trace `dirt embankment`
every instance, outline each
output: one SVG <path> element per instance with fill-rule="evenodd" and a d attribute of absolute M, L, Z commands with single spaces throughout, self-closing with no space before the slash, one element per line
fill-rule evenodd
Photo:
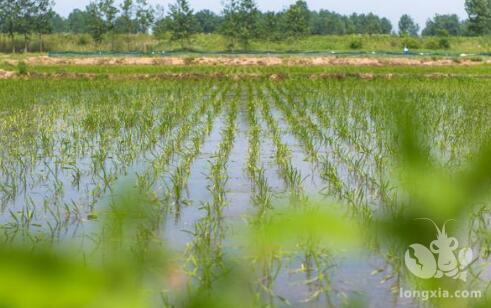
<path fill-rule="evenodd" d="M 202 79 L 233 80 L 235 81 L 253 79 L 254 80 L 263 80 L 268 79 L 274 81 L 280 81 L 290 79 L 308 79 L 312 80 L 331 79 L 353 79 L 368 80 L 383 79 L 388 80 L 400 78 L 413 78 L 436 79 L 459 78 L 475 78 L 490 79 L 491 75 L 485 74 L 459 74 L 437 73 L 422 74 L 398 73 L 328 73 L 300 74 L 275 73 L 271 74 L 267 73 L 223 73 L 219 72 L 207 73 L 168 73 L 146 74 L 108 74 L 86 73 L 73 73 L 65 72 L 53 73 L 31 72 L 24 74 L 20 74 L 16 72 L 0 70 L 0 79 L 27 79 L 82 80 L 185 80 L 198 80 Z"/>
<path fill-rule="evenodd" d="M 420 58 L 388 57 L 384 58 L 372 57 L 336 57 L 332 56 L 314 57 L 304 57 L 294 56 L 290 57 L 268 56 L 260 57 L 256 56 L 204 57 L 112 57 L 90 58 L 60 58 L 43 56 L 41 57 L 33 57 L 26 59 L 26 63 L 32 65 L 177 65 L 212 65 L 251 66 L 255 65 L 260 66 L 288 65 L 293 66 L 299 65 L 318 66 L 341 65 L 366 66 L 382 66 L 386 65 L 417 66 L 474 65 L 485 64 L 491 64 L 491 59 L 479 61 L 474 61 L 464 58 L 457 61 L 452 59 L 434 59 Z M 17 60 L 7 60 L 6 62 L 14 65 L 17 64 Z"/>
<path fill-rule="evenodd" d="M 2 70 L 0 68 L 0 79 L 8 79 L 15 78 L 17 74 L 15 72 Z"/>

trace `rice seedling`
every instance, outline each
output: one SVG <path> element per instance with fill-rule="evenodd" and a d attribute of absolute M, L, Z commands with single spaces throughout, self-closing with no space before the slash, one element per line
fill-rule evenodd
<path fill-rule="evenodd" d="M 269 106 L 266 99 L 262 97 L 262 93 L 258 93 L 261 99 L 261 104 L 262 114 L 268 126 L 271 137 L 275 146 L 275 155 L 277 164 L 278 164 L 281 175 L 287 186 L 296 198 L 301 195 L 303 190 L 301 185 L 303 180 L 300 173 L 291 163 L 291 155 L 289 147 L 284 143 L 283 143 L 280 130 L 276 121 L 273 117 Z"/>
<path fill-rule="evenodd" d="M 150 302 L 171 306 L 185 306 L 189 300 L 209 300 L 221 297 L 234 280 L 245 281 L 244 302 L 258 307 L 291 305 L 338 306 L 350 303 L 353 290 L 364 293 L 369 304 L 375 299 L 392 300 L 394 290 L 414 284 L 404 265 L 404 247 L 418 232 L 402 234 L 414 215 L 425 215 L 435 220 L 456 218 L 469 226 L 462 227 L 478 259 L 470 267 L 468 286 L 481 285 L 478 263 L 489 262 L 489 181 L 481 170 L 487 170 L 486 145 L 491 129 L 489 123 L 490 107 L 482 98 L 491 95 L 488 79 L 414 79 L 373 80 L 304 78 L 328 68 L 267 67 L 222 67 L 223 74 L 234 74 L 239 81 L 227 78 L 167 80 L 96 79 L 92 80 L 38 80 L 34 79 L 0 80 L 0 239 L 2 244 L 25 243 L 35 250 L 46 245 L 60 250 L 68 243 L 77 247 L 77 257 L 88 267 L 119 259 L 114 252 L 129 251 L 132 260 L 129 264 L 146 282 L 134 284 L 138 290 L 157 289 Z M 341 241 L 348 240 L 347 230 L 356 226 L 364 227 L 363 244 L 354 251 L 342 252 L 321 240 L 323 235 L 331 236 L 338 226 L 344 232 Z M 337 203 L 351 228 L 342 229 L 336 219 L 319 222 L 308 214 L 332 206 Z M 173 254 L 168 282 L 162 282 L 160 271 L 153 267 L 161 255 L 152 253 L 162 247 Z M 189 65 L 185 72 L 218 73 L 219 68 Z M 128 205 L 120 198 L 122 182 L 130 193 Z M 304 175 L 317 175 L 323 187 L 313 186 Z M 352 276 L 354 266 L 374 275 Z M 237 238 L 237 234 L 256 239 L 250 243 Z M 280 69 L 288 78 L 272 78 Z M 294 219 L 286 214 L 291 207 L 297 211 Z M 257 239 L 243 229 L 262 234 Z M 152 66 L 131 70 L 154 71 Z M 319 233 L 304 234 L 311 226 Z M 282 235 L 287 236 L 291 245 L 283 244 Z M 343 281 L 348 281 L 355 287 L 347 288 Z M 409 127 L 414 137 L 400 126 Z M 447 233 L 456 231 L 448 224 Z M 270 229 L 277 222 L 282 228 Z M 238 267 L 248 273 L 237 274 Z M 323 198 L 314 205 L 310 200 Z M 318 196 L 309 192 L 318 188 Z M 442 208 L 438 202 L 451 204 Z"/>

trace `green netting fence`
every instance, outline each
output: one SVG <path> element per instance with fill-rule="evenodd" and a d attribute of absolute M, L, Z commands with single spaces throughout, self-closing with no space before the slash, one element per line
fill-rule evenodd
<path fill-rule="evenodd" d="M 141 52 L 116 52 L 106 51 L 86 52 L 64 51 L 54 51 L 48 53 L 49 57 L 159 57 L 182 56 L 243 56 L 247 55 L 252 56 L 314 56 L 387 56 L 432 57 L 490 57 L 491 53 L 471 53 L 449 52 L 439 51 L 409 52 L 409 53 L 390 51 L 305 51 L 301 52 L 295 51 L 195 51 L 180 51 L 163 51 Z"/>

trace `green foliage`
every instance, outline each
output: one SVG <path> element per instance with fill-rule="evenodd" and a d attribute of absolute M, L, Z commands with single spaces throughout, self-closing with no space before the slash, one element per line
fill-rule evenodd
<path fill-rule="evenodd" d="M 409 15 L 405 14 L 403 15 L 402 15 L 399 21 L 399 34 L 403 36 L 417 36 L 419 31 L 419 25 L 415 23 L 413 19 Z"/>
<path fill-rule="evenodd" d="M 136 26 L 136 33 L 148 33 L 152 27 L 154 23 L 155 19 L 155 14 L 156 12 L 154 8 L 149 4 L 147 0 L 136 0 L 135 16 L 134 23 Z"/>
<path fill-rule="evenodd" d="M 20 61 L 17 65 L 17 72 L 21 75 L 26 75 L 28 72 L 28 68 L 27 64 L 23 61 Z"/>
<path fill-rule="evenodd" d="M 448 38 L 443 37 L 441 38 L 435 38 L 428 41 L 427 41 L 425 45 L 424 45 L 426 49 L 436 50 L 441 49 L 447 50 L 451 48 L 451 44 Z"/>
<path fill-rule="evenodd" d="M 68 17 L 67 21 L 68 25 L 69 32 L 76 33 L 89 33 L 90 23 L 90 19 L 91 17 L 87 8 L 86 9 L 85 11 L 78 9 L 73 10 Z"/>
<path fill-rule="evenodd" d="M 54 13 L 52 8 L 53 4 L 50 0 L 0 0 L 0 31 L 9 35 L 12 39 L 12 52 L 16 51 L 15 45 L 13 42 L 14 37 L 16 33 L 22 34 L 24 39 L 24 52 L 29 52 L 29 44 L 32 34 L 36 33 L 40 35 L 51 33 L 53 29 L 52 20 Z"/>
<path fill-rule="evenodd" d="M 64 18 L 54 11 L 49 22 L 53 33 L 65 33 L 70 32 L 69 23 L 68 25 L 67 19 Z"/>
<path fill-rule="evenodd" d="M 259 12 L 253 0 L 227 0 L 222 14 L 216 14 L 208 10 L 193 13 L 191 8 L 187 5 L 191 13 L 188 19 L 194 21 L 192 27 L 186 22 L 176 27 L 176 16 L 171 12 L 158 11 L 146 0 L 124 0 L 117 8 L 115 0 L 93 0 L 84 10 L 74 9 L 66 19 L 53 11 L 53 2 L 49 0 L 0 0 L 0 32 L 8 35 L 9 42 L 0 41 L 2 51 L 42 51 L 52 49 L 53 44 L 45 42 L 46 35 L 51 33 L 90 34 L 96 44 L 95 49 L 101 49 L 105 39 L 110 38 L 112 51 L 124 46 L 126 51 L 148 48 L 131 41 L 135 34 L 153 33 L 156 38 L 167 40 L 169 35 L 182 45 L 189 45 L 190 33 L 222 34 L 230 40 L 226 49 L 232 49 L 239 46 L 243 49 L 249 49 L 256 41 L 261 40 L 276 43 L 287 38 L 299 40 L 311 35 L 391 34 L 393 27 L 389 20 L 371 13 L 344 15 L 326 10 L 310 11 L 305 1 L 298 1 L 281 11 L 275 12 Z M 462 21 L 454 14 L 442 15 L 438 14 L 428 20 L 422 34 L 426 36 L 437 36 L 444 37 L 468 35 L 486 35 L 491 33 L 491 5 L 489 0 L 466 0 L 466 8 L 470 19 Z M 420 28 L 409 15 L 403 15 L 399 22 L 401 36 L 416 36 Z M 127 34 L 126 42 L 116 42 L 116 34 Z M 485 42 L 480 48 L 489 52 Z M 392 47 L 400 45 L 393 42 Z M 186 29 L 178 32 L 177 28 Z M 19 43 L 21 35 L 23 44 Z"/>
<path fill-rule="evenodd" d="M 295 4 L 291 5 L 285 13 L 285 30 L 288 36 L 296 38 L 303 37 L 309 34 L 311 30 L 310 27 L 310 11 L 306 2 L 302 0 L 299 0 L 295 2 Z"/>
<path fill-rule="evenodd" d="M 450 15 L 440 15 L 438 14 L 433 17 L 435 18 L 427 20 L 426 26 L 421 35 L 428 36 L 450 36 L 448 35 L 457 36 L 461 35 L 465 32 L 464 26 L 461 22 L 456 14 Z"/>
<path fill-rule="evenodd" d="M 246 51 L 249 47 L 250 41 L 257 36 L 258 18 L 259 13 L 254 0 L 231 0 L 226 3 L 223 13 L 224 20 L 221 26 L 221 33 L 229 39 L 229 44 L 228 49 L 232 49 L 238 44 Z"/>
<path fill-rule="evenodd" d="M 349 19 L 339 14 L 325 10 L 321 10 L 318 12 L 312 12 L 312 22 L 311 20 L 312 28 L 312 33 L 316 35 L 329 35 L 344 34 L 348 34 L 348 30 L 347 23 Z"/>
<path fill-rule="evenodd" d="M 426 42 L 424 46 L 426 49 L 435 50 L 439 49 L 439 43 L 438 39 L 431 39 Z"/>
<path fill-rule="evenodd" d="M 202 11 L 198 11 L 195 15 L 196 19 L 196 21 L 198 24 L 198 32 L 209 34 L 210 33 L 214 33 L 218 32 L 223 18 L 220 16 L 209 10 L 200 10 Z"/>
<path fill-rule="evenodd" d="M 96 44 L 100 44 L 103 40 L 104 35 L 107 31 L 106 24 L 103 18 L 103 13 L 101 9 L 100 5 L 92 1 L 86 8 L 87 16 L 87 20 L 89 25 L 88 28 L 89 33 L 93 39 Z"/>
<path fill-rule="evenodd" d="M 261 13 L 258 23 L 258 38 L 269 41 L 279 41 L 285 38 L 286 34 L 282 31 L 284 20 L 283 14 L 270 11 L 262 14 Z"/>
<path fill-rule="evenodd" d="M 440 49 L 446 49 L 446 50 L 451 48 L 450 42 L 449 42 L 448 38 L 441 38 L 440 37 L 438 45 L 439 44 Z"/>
<path fill-rule="evenodd" d="M 487 0 L 465 0 L 465 6 L 466 10 L 469 16 L 469 25 L 468 27 L 471 34 L 476 35 L 485 35 L 491 33 L 491 1 Z"/>
<path fill-rule="evenodd" d="M 114 37 L 116 25 L 117 17 L 119 10 L 116 6 L 115 8 L 114 0 L 99 0 L 90 3 L 86 8 L 86 21 L 89 23 L 88 30 L 94 41 L 98 46 L 102 41 L 105 34 L 108 33 L 111 35 L 111 49 L 114 49 Z"/>
<path fill-rule="evenodd" d="M 417 38 L 409 37 L 405 37 L 407 38 L 403 38 L 401 47 L 406 47 L 410 49 L 420 49 L 421 47 L 421 41 Z"/>
<path fill-rule="evenodd" d="M 115 26 L 116 18 L 119 11 L 119 10 L 115 5 L 114 0 L 100 0 L 97 4 L 101 14 L 102 14 L 104 21 L 105 27 L 107 32 L 113 33 Z"/>
<path fill-rule="evenodd" d="M 78 40 L 78 44 L 82 46 L 88 45 L 90 42 L 90 38 L 84 35 L 80 35 Z"/>
<path fill-rule="evenodd" d="M 168 29 L 171 34 L 171 40 L 180 42 L 182 49 L 188 44 L 192 34 L 196 32 L 196 21 L 191 8 L 190 10 L 189 4 L 187 0 L 176 0 L 175 4 L 170 4 L 169 9 Z"/>
<path fill-rule="evenodd" d="M 135 26 L 133 18 L 134 12 L 134 4 L 133 0 L 124 0 L 120 7 L 121 11 L 121 16 L 117 17 L 115 28 L 116 26 L 116 32 L 119 33 L 135 33 Z"/>
<path fill-rule="evenodd" d="M 363 51 L 400 52 L 404 45 L 405 37 L 382 35 L 349 35 L 311 36 L 298 39 L 289 39 L 279 36 L 273 36 L 266 38 L 256 39 L 250 42 L 249 52 L 290 52 L 294 53 L 308 51 L 323 53 L 334 51 L 345 51 L 350 50 L 351 41 L 359 40 L 363 41 Z M 107 51 L 128 52 L 128 41 L 131 46 L 131 51 L 154 53 L 182 50 L 180 42 L 170 40 L 170 33 L 164 31 L 160 36 L 145 34 L 133 34 L 129 36 L 125 34 L 115 34 L 113 38 L 107 34 L 103 35 L 101 43 L 97 43 L 87 34 L 55 33 L 43 36 L 44 46 L 44 51 L 57 52 L 67 51 L 82 52 Z M 197 33 L 192 36 L 191 42 L 186 49 L 202 55 L 212 52 L 219 52 L 226 53 L 229 46 L 230 40 L 219 34 L 203 34 Z M 451 46 L 450 51 L 456 54 L 467 53 L 488 53 L 491 47 L 491 39 L 484 37 L 454 37 L 447 37 Z M 6 53 L 12 52 L 12 39 L 0 40 L 0 51 Z M 18 50 L 23 48 L 23 37 L 15 34 L 13 42 Z M 422 48 L 431 41 L 439 41 L 433 37 L 416 38 Z M 33 37 L 30 47 L 34 52 L 38 51 L 39 37 Z"/>
<path fill-rule="evenodd" d="M 363 42 L 359 39 L 357 40 L 355 40 L 351 41 L 350 45 L 349 46 L 350 49 L 356 49 L 354 50 L 362 49 L 363 47 Z"/>

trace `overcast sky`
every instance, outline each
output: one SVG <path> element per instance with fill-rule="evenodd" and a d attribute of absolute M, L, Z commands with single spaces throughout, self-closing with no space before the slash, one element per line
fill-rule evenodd
<path fill-rule="evenodd" d="M 464 0 L 307 0 L 309 7 L 315 10 L 322 9 L 326 9 L 344 14 L 359 13 L 367 13 L 371 12 L 390 19 L 396 28 L 399 17 L 403 14 L 407 13 L 415 18 L 416 21 L 423 27 L 427 19 L 432 17 L 437 13 L 443 14 L 452 13 L 458 14 L 462 19 L 466 17 L 466 13 L 464 7 Z M 56 0 L 56 9 L 61 15 L 66 16 L 75 8 L 84 8 L 91 0 Z M 282 10 L 296 1 L 294 0 L 255 0 L 262 11 L 271 10 Z M 195 10 L 208 9 L 218 12 L 221 12 L 223 0 L 190 0 L 191 5 Z M 166 7 L 173 0 L 148 0 L 153 4 L 160 4 Z M 119 4 L 121 1 L 116 0 Z"/>

